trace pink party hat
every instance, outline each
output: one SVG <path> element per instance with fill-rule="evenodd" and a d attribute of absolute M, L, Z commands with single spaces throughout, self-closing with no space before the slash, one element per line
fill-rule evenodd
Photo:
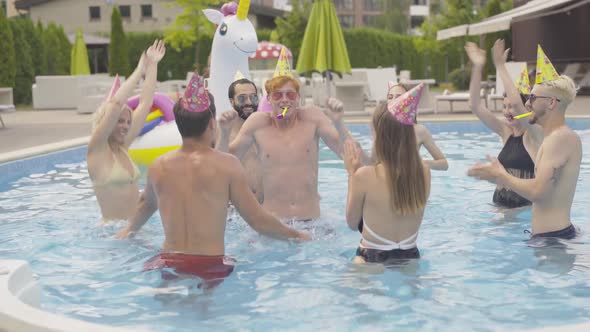
<path fill-rule="evenodd" d="M 201 112 L 208 111 L 210 105 L 210 101 L 206 90 L 204 85 L 204 81 L 200 76 L 199 78 L 198 72 L 195 71 L 185 91 L 184 96 L 180 99 L 180 104 L 186 111 L 193 112 Z"/>
<path fill-rule="evenodd" d="M 259 103 L 257 111 L 262 112 L 272 112 L 272 106 L 269 102 L 266 94 L 264 94 L 261 99 Z"/>
<path fill-rule="evenodd" d="M 408 125 L 413 125 L 415 120 L 418 106 L 423 90 L 425 84 L 421 83 L 399 97 L 395 99 L 388 102 L 388 111 L 394 116 L 396 120 L 403 124 Z"/>
<path fill-rule="evenodd" d="M 119 74 L 117 74 L 114 80 L 114 82 L 109 93 L 107 97 L 107 101 L 112 99 L 116 93 L 119 89 L 121 85 L 121 81 L 118 75 Z"/>

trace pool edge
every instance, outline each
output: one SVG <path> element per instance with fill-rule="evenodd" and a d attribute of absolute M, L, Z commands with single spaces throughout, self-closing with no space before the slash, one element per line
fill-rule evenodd
<path fill-rule="evenodd" d="M 66 140 L 58 142 L 40 145 L 34 147 L 17 150 L 0 154 L 0 164 L 36 156 L 48 153 L 64 150 L 69 148 L 87 145 L 90 139 L 90 136 L 87 136 L 74 139 Z"/>
<path fill-rule="evenodd" d="M 18 260 L 0 260 L 0 305 L 0 331 L 20 331 L 43 332 L 72 332 L 77 331 L 100 332 L 128 332 L 132 330 L 96 324 L 49 313 L 40 309 L 41 289 L 38 282 L 34 280 L 30 266 L 26 261 Z"/>

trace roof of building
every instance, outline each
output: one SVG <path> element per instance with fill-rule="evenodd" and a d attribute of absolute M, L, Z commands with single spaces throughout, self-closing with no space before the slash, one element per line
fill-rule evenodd
<path fill-rule="evenodd" d="M 33 6 L 47 2 L 52 1 L 50 0 L 16 0 L 14 4 L 15 8 L 17 9 L 26 10 Z"/>

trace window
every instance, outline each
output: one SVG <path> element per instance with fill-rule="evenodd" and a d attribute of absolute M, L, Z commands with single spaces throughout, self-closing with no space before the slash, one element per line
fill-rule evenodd
<path fill-rule="evenodd" d="M 348 28 L 353 27 L 354 23 L 354 17 L 351 15 L 339 15 L 339 17 L 340 23 L 343 28 Z"/>
<path fill-rule="evenodd" d="M 353 0 L 335 0 L 334 2 L 336 10 L 337 9 L 343 9 L 352 10 L 353 8 Z"/>
<path fill-rule="evenodd" d="M 411 16 L 411 28 L 418 28 L 424 23 L 425 19 L 425 17 L 423 16 Z"/>
<path fill-rule="evenodd" d="M 120 5 L 119 8 L 120 13 L 122 18 L 125 19 L 130 19 L 131 17 L 131 12 L 130 5 Z"/>
<path fill-rule="evenodd" d="M 380 11 L 381 9 L 381 1 L 379 0 L 364 0 L 364 9 L 367 11 Z"/>
<path fill-rule="evenodd" d="M 90 6 L 89 9 L 90 20 L 100 20 L 101 16 L 100 7 L 98 6 Z"/>
<path fill-rule="evenodd" d="M 365 26 L 372 27 L 376 27 L 377 25 L 377 20 L 378 16 L 374 15 L 364 15 L 363 18 L 363 25 Z"/>
<path fill-rule="evenodd" d="M 152 18 L 152 5 L 141 5 L 141 17 L 145 19 L 146 18 Z"/>

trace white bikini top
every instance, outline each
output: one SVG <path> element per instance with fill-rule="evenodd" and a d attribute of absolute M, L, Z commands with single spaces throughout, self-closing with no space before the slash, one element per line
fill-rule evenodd
<path fill-rule="evenodd" d="M 363 227 L 363 231 L 365 230 L 372 236 L 376 239 L 384 243 L 385 244 L 378 244 L 370 241 L 363 237 L 361 242 L 360 247 L 370 249 L 375 249 L 383 251 L 388 251 L 397 249 L 406 250 L 415 248 L 417 246 L 416 242 L 417 240 L 418 232 L 414 233 L 413 235 L 402 241 L 398 243 L 394 241 L 381 237 L 368 227 L 368 224 L 364 220 Z"/>

